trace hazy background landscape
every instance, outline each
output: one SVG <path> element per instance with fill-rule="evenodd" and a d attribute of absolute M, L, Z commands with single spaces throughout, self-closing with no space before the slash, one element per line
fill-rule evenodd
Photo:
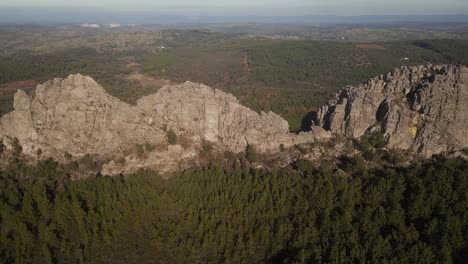
<path fill-rule="evenodd" d="M 468 62 L 468 0 L 358 0 L 297 0 L 217 1 L 85 0 L 68 2 L 57 0 L 0 0 L 0 263 L 465 263 L 468 258 L 468 148 L 451 135 L 468 135 L 468 124 L 454 121 L 466 116 L 466 66 Z M 246 147 L 237 152 L 217 142 L 210 142 L 202 136 L 170 124 L 188 119 L 173 112 L 176 118 L 158 127 L 155 108 L 176 105 L 189 102 L 190 128 L 204 127 L 205 120 L 190 116 L 218 104 L 230 105 L 215 115 L 231 116 L 234 120 L 217 120 L 221 124 L 228 124 L 232 134 L 241 135 Z M 186 81 L 204 84 L 235 96 L 239 101 L 216 90 L 216 100 L 205 99 L 207 88 L 147 108 L 137 108 L 138 99 L 165 90 L 165 95 L 184 88 L 191 92 L 197 85 Z M 312 124 L 323 107 L 331 111 L 325 113 L 351 131 L 360 130 L 348 124 L 373 120 L 372 126 L 358 137 L 327 131 L 329 123 L 315 129 L 330 138 L 315 137 Z M 267 141 L 274 132 L 293 139 L 310 136 L 313 140 L 287 145 L 277 142 L 274 150 L 261 152 L 262 146 L 247 142 L 248 131 Z M 408 134 L 416 147 L 403 149 L 406 138 L 390 147 L 390 138 Z M 422 148 L 441 149 L 447 145 L 449 150 L 429 157 L 420 154 Z M 109 134 L 125 143 L 106 153 Z M 121 119 L 112 113 L 129 114 L 128 123 L 114 131 Z M 102 172 L 108 165 L 123 169 L 109 176 Z M 70 96 L 65 89 L 77 88 L 77 95 L 98 94 L 82 98 Z M 421 143 L 439 139 L 442 143 L 428 146 Z M 43 83 L 42 94 L 37 96 L 36 87 Z M 353 118 L 338 119 L 353 110 Z M 281 128 L 279 132 L 268 127 L 264 122 Z M 122 138 L 127 130 L 132 130 L 130 138 Z M 433 129 L 434 119 L 443 130 Z M 192 159 L 179 160 L 188 153 Z M 49 135 L 59 135 L 49 143 Z M 176 169 L 169 171 L 161 169 L 169 166 Z M 124 173 L 126 167 L 138 168 Z M 192 106 L 191 98 L 201 105 Z M 385 129 L 394 126 L 396 132 Z"/>

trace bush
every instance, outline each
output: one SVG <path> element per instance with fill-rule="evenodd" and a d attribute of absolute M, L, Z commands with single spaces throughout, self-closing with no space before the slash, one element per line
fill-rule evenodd
<path fill-rule="evenodd" d="M 213 143 L 208 141 L 203 141 L 203 146 L 202 144 L 203 152 L 206 154 L 210 154 L 212 152 L 213 148 Z"/>
<path fill-rule="evenodd" d="M 13 142 L 13 152 L 14 156 L 19 156 L 22 152 L 22 146 L 20 144 L 18 139 L 16 138 L 14 138 L 12 144 Z"/>
<path fill-rule="evenodd" d="M 235 153 L 231 151 L 226 151 L 224 152 L 224 156 L 227 160 L 232 161 L 233 161 L 237 160 L 237 156 L 236 153 Z"/>
<path fill-rule="evenodd" d="M 463 150 L 462 148 L 462 152 L 464 155 L 468 155 L 468 148 L 464 148 Z M 1 154 L 1 150 L 0 152 Z"/>
<path fill-rule="evenodd" d="M 385 138 L 383 133 L 376 131 L 377 132 L 373 132 L 370 137 L 370 141 L 373 146 L 378 149 L 381 148 L 385 147 L 388 144 L 388 140 Z"/>
<path fill-rule="evenodd" d="M 87 169 L 92 170 L 96 170 L 97 168 L 97 164 L 94 160 L 91 154 L 85 154 L 79 161 L 79 163 Z"/>
<path fill-rule="evenodd" d="M 183 136 L 179 136 L 176 141 L 177 144 L 181 145 L 184 149 L 188 149 L 191 145 L 191 143 L 189 139 L 187 137 Z"/>
<path fill-rule="evenodd" d="M 71 153 L 66 152 L 64 154 L 65 159 L 70 160 L 74 157 L 70 154 Z"/>
<path fill-rule="evenodd" d="M 170 145 L 174 145 L 177 144 L 177 136 L 173 130 L 171 128 L 167 133 L 168 142 Z"/>
<path fill-rule="evenodd" d="M 387 161 L 393 164 L 397 164 L 405 162 L 405 156 L 402 151 L 397 150 L 393 149 L 390 149 L 390 150 L 386 152 L 383 158 Z"/>
<path fill-rule="evenodd" d="M 373 150 L 369 149 L 367 149 L 367 150 L 363 152 L 363 154 L 364 158 L 368 161 L 372 161 L 375 160 L 376 156 L 376 155 Z"/>
<path fill-rule="evenodd" d="M 285 145 L 284 144 L 280 144 L 280 152 L 284 152 L 285 150 Z"/>
<path fill-rule="evenodd" d="M 123 158 L 120 158 L 116 160 L 116 164 L 121 165 L 121 166 L 125 165 L 126 161 L 126 159 L 122 157 Z"/>
<path fill-rule="evenodd" d="M 249 162 L 256 162 L 257 160 L 257 154 L 254 146 L 249 144 L 246 149 L 246 157 Z"/>
<path fill-rule="evenodd" d="M 312 170 L 314 167 L 313 163 L 311 161 L 305 160 L 300 159 L 293 163 L 293 167 L 298 170 L 298 171 L 303 172 L 310 170 Z"/>
<path fill-rule="evenodd" d="M 359 142 L 359 148 L 362 152 L 366 152 L 372 147 L 377 148 L 375 149 L 380 149 L 384 147 L 388 144 L 388 140 L 384 137 L 384 134 L 379 131 L 376 131 L 369 134 L 362 136 L 360 141 Z"/>
<path fill-rule="evenodd" d="M 143 157 L 145 153 L 145 149 L 143 145 L 141 144 L 136 144 L 136 152 L 137 156 L 141 158 L 142 157 Z"/>
<path fill-rule="evenodd" d="M 144 147 L 145 147 L 146 152 L 150 152 L 154 151 L 156 147 L 155 146 L 155 145 L 149 143 L 145 143 Z"/>

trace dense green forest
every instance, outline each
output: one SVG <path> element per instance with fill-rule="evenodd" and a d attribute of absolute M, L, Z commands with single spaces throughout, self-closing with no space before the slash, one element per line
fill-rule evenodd
<path fill-rule="evenodd" d="M 60 77 L 65 77 L 73 73 L 79 72 L 83 74 L 100 76 L 107 75 L 112 75 L 119 73 L 115 63 L 110 63 L 113 59 L 110 55 L 98 54 L 94 49 L 88 48 L 80 48 L 76 49 L 71 49 L 54 53 L 44 54 L 33 54 L 29 52 L 18 53 L 10 56 L 5 56 L 0 59 L 0 84 L 12 81 L 25 80 L 30 80 L 45 81 L 49 79 Z"/>
<path fill-rule="evenodd" d="M 408 42 L 395 42 L 370 44 L 343 43 L 327 41 L 245 40 L 239 40 L 207 47 L 181 47 L 141 58 L 144 72 L 179 82 L 190 80 L 203 83 L 232 93 L 238 97 L 242 103 L 257 111 L 274 111 L 287 119 L 293 132 L 301 128 L 301 120 L 307 112 L 323 105 L 340 89 L 346 85 L 356 85 L 368 79 L 388 72 L 403 65 L 454 63 L 468 64 L 463 54 L 468 42 L 463 40 L 448 40 Z M 429 48 L 437 45 L 437 49 Z"/>
<path fill-rule="evenodd" d="M 18 88 L 25 90 L 28 92 L 35 87 L 18 85 L 14 82 L 29 80 L 40 83 L 55 78 L 65 78 L 69 75 L 79 73 L 93 77 L 96 81 L 104 87 L 108 93 L 119 98 L 124 101 L 129 103 L 133 103 L 142 96 L 157 91 L 153 90 L 149 91 L 139 86 L 138 82 L 119 77 L 121 75 L 128 74 L 132 71 L 126 66 L 126 62 L 120 59 L 127 54 L 122 54 L 114 56 L 109 54 L 102 54 L 98 53 L 92 48 L 84 48 L 71 49 L 54 53 L 44 54 L 19 53 L 9 56 L 0 57 L 0 115 L 13 110 L 13 97 Z"/>
<path fill-rule="evenodd" d="M 318 168 L 306 161 L 299 161 L 286 168 L 270 170 L 252 168 L 248 162 L 233 161 L 232 166 L 219 167 L 213 164 L 203 169 L 189 170 L 165 181 L 152 172 L 142 171 L 134 175 L 107 177 L 96 175 L 81 181 L 70 181 L 68 175 L 72 168 L 46 159 L 34 166 L 14 161 L 0 172 L 0 262 L 5 263 L 430 263 L 464 263 L 468 256 L 468 165 L 466 161 L 452 158 L 436 157 L 409 167 L 388 166 L 369 168 L 361 158 L 348 158 L 336 164 L 324 163 Z"/>
<path fill-rule="evenodd" d="M 416 41 L 412 43 L 415 45 L 427 49 L 440 54 L 453 64 L 459 64 L 468 65 L 468 52 L 466 52 L 468 49 L 468 41 L 456 40 L 444 39 L 446 40 L 432 40 Z"/>

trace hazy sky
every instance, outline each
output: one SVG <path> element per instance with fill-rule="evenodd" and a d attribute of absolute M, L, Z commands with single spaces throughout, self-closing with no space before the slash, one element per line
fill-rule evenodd
<path fill-rule="evenodd" d="M 158 0 L 46 0 L 0 0 L 0 6 L 21 7 L 68 8 L 104 9 L 108 11 L 120 10 L 165 12 L 195 15 L 199 14 L 268 15 L 282 15 L 286 16 L 303 15 L 406 15 L 410 14 L 425 15 L 438 14 L 443 15 L 460 14 L 464 15 L 468 14 L 468 0 L 203 0 L 168 0 L 164 1 Z"/>

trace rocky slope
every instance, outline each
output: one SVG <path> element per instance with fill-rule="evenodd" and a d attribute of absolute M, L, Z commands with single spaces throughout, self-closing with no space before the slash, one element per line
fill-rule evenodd
<path fill-rule="evenodd" d="M 291 146 L 330 137 L 330 133 L 318 127 L 311 132 L 298 134 L 289 133 L 288 122 L 272 112 L 259 114 L 241 105 L 236 98 L 231 95 L 200 84 L 188 82 L 179 85 L 163 87 L 155 94 L 141 98 L 134 106 L 125 103 L 107 94 L 104 89 L 91 78 L 76 74 L 64 79 L 55 79 L 38 86 L 31 96 L 20 90 L 16 94 L 14 100 L 14 111 L 3 116 L 0 121 L 0 138 L 7 147 L 11 149 L 14 141 L 18 140 L 25 154 L 36 157 L 39 149 L 42 156 L 50 156 L 60 160 L 65 156 L 79 158 L 92 153 L 109 162 L 104 166 L 104 173 L 112 174 L 122 172 L 129 173 L 141 168 L 148 168 L 164 171 L 176 170 L 195 164 L 204 146 L 208 144 L 221 153 L 225 151 L 238 152 L 244 151 L 249 144 L 255 146 L 258 151 L 264 153 L 274 153 Z M 169 142 L 168 137 L 172 131 L 176 134 L 176 142 Z"/>
<path fill-rule="evenodd" d="M 413 151 L 418 154 L 425 157 L 438 153 L 463 149 L 468 147 L 468 68 L 462 66 L 440 65 L 433 66 L 403 67 L 385 75 L 370 80 L 366 83 L 357 87 L 349 86 L 345 88 L 327 105 L 321 108 L 313 119 L 314 123 L 333 133 L 358 138 L 368 132 L 377 130 L 383 132 L 388 140 L 389 147 Z"/>

